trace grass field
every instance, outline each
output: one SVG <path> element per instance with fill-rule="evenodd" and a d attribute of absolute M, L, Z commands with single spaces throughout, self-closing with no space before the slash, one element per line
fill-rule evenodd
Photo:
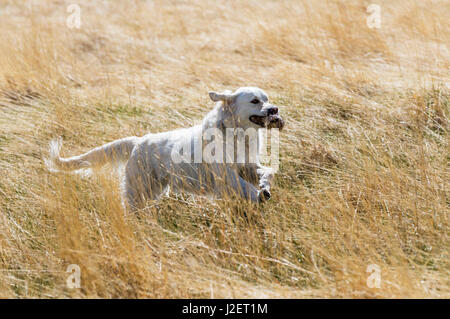
<path fill-rule="evenodd" d="M 380 28 L 367 26 L 369 1 L 233 1 L 184 0 L 162 1 L 76 1 L 81 9 L 80 29 L 67 26 L 69 1 L 0 1 L 0 297 L 15 298 L 125 297 L 156 298 L 236 297 L 273 298 L 347 297 L 352 298 L 450 298 L 449 235 L 449 159 L 450 3 L 446 1 L 376 1 L 380 9 Z M 280 169 L 272 187 L 272 200 L 261 206 L 226 199 L 213 202 L 204 198 L 171 195 L 151 205 L 141 217 L 123 212 L 117 178 L 106 167 L 89 179 L 75 174 L 50 174 L 43 163 L 50 140 L 60 135 L 64 141 L 62 156 L 71 156 L 118 138 L 196 125 L 213 106 L 206 93 L 211 90 L 235 89 L 241 86 L 257 86 L 265 89 L 287 122 L 281 134 Z M 81 270 L 81 288 L 70 289 L 66 283 L 68 265 L 77 264 Z M 371 266 L 379 268 L 380 286 L 367 285 Z"/>

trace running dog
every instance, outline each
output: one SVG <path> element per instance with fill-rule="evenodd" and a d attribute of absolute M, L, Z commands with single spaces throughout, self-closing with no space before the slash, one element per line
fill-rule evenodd
<path fill-rule="evenodd" d="M 261 134 L 252 135 L 246 132 L 274 128 L 282 130 L 285 121 L 279 116 L 279 108 L 269 103 L 267 94 L 261 89 L 254 87 L 243 87 L 234 92 L 228 91 L 220 93 L 210 92 L 209 97 L 217 104 L 204 118 L 201 125 L 154 134 L 150 133 L 142 137 L 128 137 L 114 141 L 91 150 L 84 154 L 62 159 L 59 154 L 62 143 L 61 139 L 50 141 L 50 157 L 44 160 L 52 172 L 79 170 L 99 167 L 108 163 L 125 165 L 125 172 L 121 182 L 124 203 L 127 209 L 136 210 L 144 208 L 147 200 L 157 199 L 167 191 L 222 197 L 229 195 L 236 196 L 258 203 L 270 199 L 270 183 L 275 173 L 271 168 L 262 166 L 259 160 L 259 151 L 261 143 Z M 239 143 L 233 143 L 244 133 L 244 148 L 240 148 Z M 232 133 L 239 130 L 239 134 Z M 181 155 L 181 151 L 187 154 Z M 211 142 L 213 136 L 215 141 Z"/>

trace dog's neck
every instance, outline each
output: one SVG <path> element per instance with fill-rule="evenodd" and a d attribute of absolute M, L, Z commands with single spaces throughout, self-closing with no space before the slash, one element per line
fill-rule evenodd
<path fill-rule="evenodd" d="M 223 148 L 224 150 L 228 148 L 230 143 L 232 143 L 234 150 L 234 157 L 236 162 L 238 152 L 243 150 L 238 150 L 237 136 L 232 137 L 233 141 L 229 140 L 227 142 L 227 129 L 245 129 L 238 126 L 236 122 L 233 117 L 232 111 L 222 104 L 224 102 L 218 102 L 214 108 L 205 117 L 202 124 L 202 133 L 209 129 L 215 129 L 220 130 L 223 140 Z M 259 132 L 256 136 L 256 141 L 253 141 L 251 146 L 249 144 L 249 140 L 245 139 L 245 163 L 250 163 L 251 161 L 255 162 L 254 158 L 258 158 L 259 149 L 260 143 L 260 137 Z M 250 153 L 256 153 L 255 157 L 250 158 Z M 204 141 L 203 146 L 210 142 L 211 141 Z M 253 143 L 257 143 L 255 146 Z"/>
<path fill-rule="evenodd" d="M 225 133 L 226 128 L 232 123 L 229 123 L 232 116 L 230 111 L 224 109 L 223 102 L 218 102 L 215 106 L 213 110 L 208 113 L 203 120 L 202 127 L 203 131 L 208 130 L 206 129 L 217 128 Z M 234 126 L 229 126 L 232 127 Z"/>

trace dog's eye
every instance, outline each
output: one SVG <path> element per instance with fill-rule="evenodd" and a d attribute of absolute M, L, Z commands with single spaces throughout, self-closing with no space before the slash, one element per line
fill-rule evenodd
<path fill-rule="evenodd" d="M 259 100 L 256 98 L 252 100 L 251 103 L 254 104 L 259 104 Z"/>

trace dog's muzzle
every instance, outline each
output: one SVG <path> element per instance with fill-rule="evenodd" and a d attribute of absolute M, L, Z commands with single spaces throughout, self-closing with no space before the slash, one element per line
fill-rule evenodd
<path fill-rule="evenodd" d="M 269 129 L 274 128 L 283 129 L 284 125 L 285 124 L 283 119 L 278 115 L 278 109 L 277 107 L 273 107 L 269 109 L 268 108 L 267 115 L 263 116 L 254 115 L 250 116 L 249 120 L 254 123 L 262 127 L 268 128 Z"/>

